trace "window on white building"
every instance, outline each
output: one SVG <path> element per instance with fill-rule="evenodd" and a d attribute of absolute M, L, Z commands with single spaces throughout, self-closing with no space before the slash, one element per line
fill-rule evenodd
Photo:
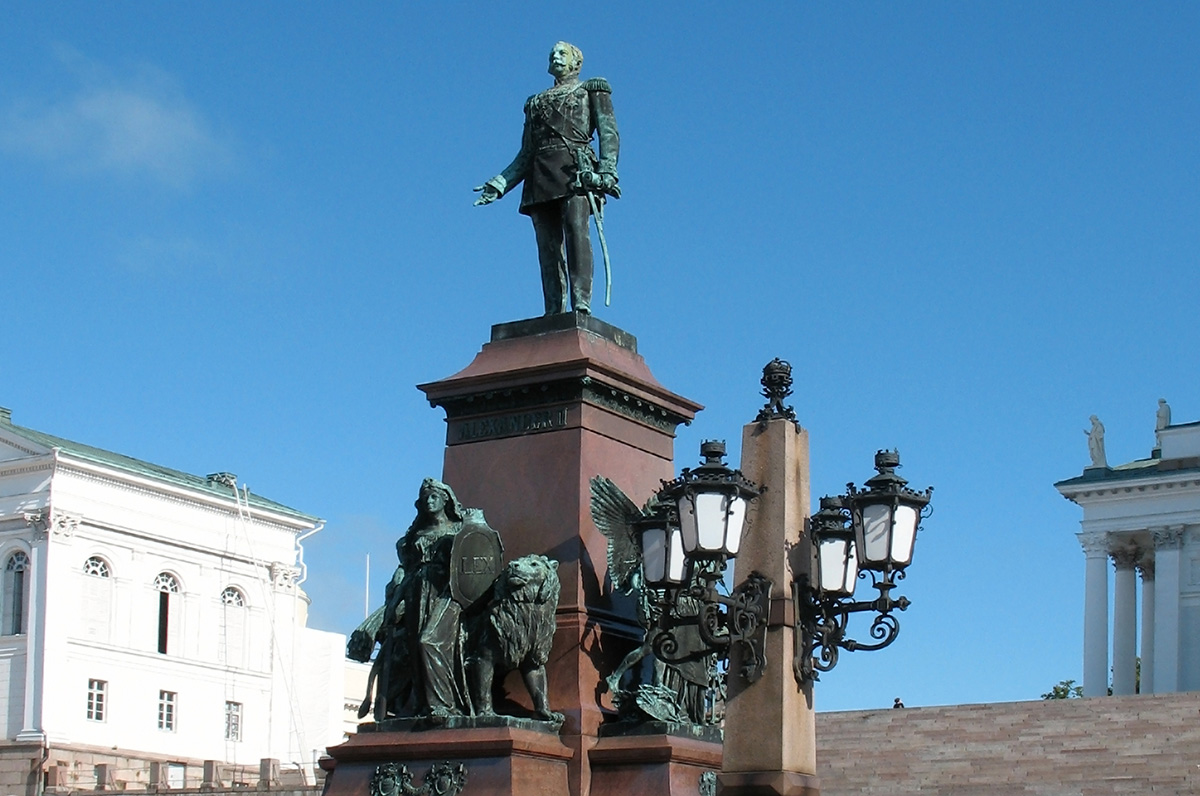
<path fill-rule="evenodd" d="M 224 589 L 220 595 L 221 609 L 221 624 L 218 642 L 218 659 L 224 664 L 241 667 L 245 665 L 246 601 L 244 593 L 236 587 L 230 586 Z"/>
<path fill-rule="evenodd" d="M 107 681 L 95 679 L 88 679 L 88 686 L 86 719 L 101 722 L 105 721 L 106 713 L 106 701 Z"/>
<path fill-rule="evenodd" d="M 87 575 L 100 578 L 111 578 L 111 570 L 107 562 L 103 559 L 99 557 L 94 556 L 89 558 L 84 562 L 83 572 Z"/>
<path fill-rule="evenodd" d="M 160 689 L 159 693 L 157 726 L 159 730 L 174 732 L 176 725 L 176 717 L 177 693 Z"/>
<path fill-rule="evenodd" d="M 163 572 L 156 576 L 153 587 L 159 594 L 157 651 L 161 654 L 166 654 L 168 650 L 168 643 L 175 630 L 172 625 L 177 623 L 172 621 L 175 612 L 172 603 L 178 601 L 177 597 L 173 600 L 172 595 L 178 595 L 180 591 L 177 579 L 169 573 Z"/>
<path fill-rule="evenodd" d="M 241 703 L 225 701 L 225 739 L 229 741 L 241 741 L 242 706 Z"/>
<path fill-rule="evenodd" d="M 83 636 L 92 640 L 103 642 L 109 642 L 109 630 L 111 622 L 113 581 L 112 570 L 108 562 L 99 556 L 92 556 L 85 560 L 82 568 L 83 578 L 79 611 L 80 631 Z"/>
<path fill-rule="evenodd" d="M 2 633 L 7 636 L 25 633 L 25 617 L 28 598 L 27 583 L 27 573 L 29 566 L 29 559 L 25 552 L 17 551 L 8 558 L 3 574 L 3 604 Z"/>

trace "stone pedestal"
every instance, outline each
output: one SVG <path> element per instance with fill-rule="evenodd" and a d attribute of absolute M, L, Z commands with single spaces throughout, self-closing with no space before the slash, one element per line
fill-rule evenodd
<path fill-rule="evenodd" d="M 633 796 L 637 794 L 654 794 L 664 796 L 695 796 L 701 792 L 701 779 L 705 772 L 718 772 L 721 766 L 722 752 L 721 743 L 665 734 L 631 735 L 600 738 L 589 752 L 592 796 Z"/>
<path fill-rule="evenodd" d="M 723 771 L 719 776 L 721 796 L 815 796 L 819 791 L 816 773 L 815 721 L 811 683 L 801 688 L 792 671 L 795 636 L 791 592 L 794 575 L 808 572 L 811 562 L 810 546 L 804 533 L 810 513 L 808 433 L 789 420 L 779 419 L 747 425 L 743 431 L 741 470 L 749 478 L 767 489 L 752 505 L 736 565 L 736 580 L 742 581 L 755 570 L 774 582 L 765 648 L 766 670 L 762 678 L 751 685 L 738 676 L 742 652 L 737 644 L 731 648 L 726 715 Z"/>
<path fill-rule="evenodd" d="M 565 314 L 494 326 L 491 340 L 465 369 L 441 381 L 418 385 L 432 404 L 446 411 L 447 443 L 442 476 L 465 505 L 481 508 L 504 542 L 506 560 L 535 552 L 559 560 L 562 587 L 553 652 L 547 667 L 551 707 L 567 714 L 561 737 L 572 750 L 570 794 L 589 793 L 589 753 L 605 714 L 607 695 L 601 691 L 603 676 L 613 670 L 638 636 L 633 599 L 614 594 L 606 578 L 607 540 L 591 523 L 589 481 L 598 474 L 610 478 L 639 505 L 674 475 L 673 444 L 676 426 L 690 421 L 701 406 L 663 388 L 637 353 L 635 337 L 588 315 Z M 529 700 L 515 674 L 506 684 L 510 697 L 527 708 Z"/>
<path fill-rule="evenodd" d="M 329 749 L 329 757 L 320 761 L 327 774 L 324 796 L 369 796 L 371 780 L 378 766 L 388 763 L 402 763 L 412 774 L 417 786 L 435 765 L 445 762 L 465 765 L 467 794 L 568 794 L 568 764 L 574 754 L 556 735 L 513 727 L 475 729 L 435 730 L 420 732 L 371 732 L 362 730 L 345 743 Z"/>

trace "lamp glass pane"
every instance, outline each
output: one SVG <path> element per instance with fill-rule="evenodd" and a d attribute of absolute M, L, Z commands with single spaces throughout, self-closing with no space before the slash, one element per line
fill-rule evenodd
<path fill-rule="evenodd" d="M 892 559 L 896 565 L 905 566 L 911 562 L 919 513 L 911 506 L 901 505 L 896 508 L 895 517 L 894 532 L 892 544 Z"/>
<path fill-rule="evenodd" d="M 862 510 L 863 540 L 864 545 L 863 558 L 865 562 L 883 562 L 888 560 L 889 552 L 888 544 L 891 530 L 891 504 L 878 504 L 865 505 Z"/>
<path fill-rule="evenodd" d="M 846 592 L 848 595 L 853 594 L 856 587 L 858 572 L 858 560 L 855 541 L 851 539 L 848 545 L 846 567 Z"/>
<path fill-rule="evenodd" d="M 846 556 L 852 549 L 852 542 L 845 538 L 826 538 L 821 541 L 818 550 L 819 581 L 821 590 L 827 593 L 848 593 L 846 588 Z"/>
<path fill-rule="evenodd" d="M 698 541 L 697 522 L 695 506 L 692 498 L 685 495 L 678 498 L 677 505 L 680 521 L 680 528 L 682 536 L 682 546 L 684 551 L 689 554 L 696 550 Z"/>
<path fill-rule="evenodd" d="M 682 546 L 681 533 L 679 528 L 672 527 L 667 529 L 668 533 L 668 544 L 667 567 L 666 580 L 675 583 L 683 583 L 686 561 Z"/>
<path fill-rule="evenodd" d="M 663 581 L 667 568 L 667 559 L 668 553 L 666 528 L 645 528 L 642 533 L 642 542 L 643 564 L 646 579 L 648 583 L 658 583 Z"/>
<path fill-rule="evenodd" d="M 747 501 L 740 497 L 735 496 L 730 500 L 729 509 L 727 540 L 727 546 L 730 556 L 736 556 L 740 548 L 740 542 L 745 520 L 747 505 Z"/>
<path fill-rule="evenodd" d="M 728 499 L 726 495 L 714 493 L 701 493 L 696 496 L 696 520 L 698 536 L 698 547 L 704 551 L 720 551 L 724 548 Z"/>

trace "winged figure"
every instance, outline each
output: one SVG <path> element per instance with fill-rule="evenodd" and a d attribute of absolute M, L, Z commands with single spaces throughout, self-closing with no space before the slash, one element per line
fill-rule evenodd
<path fill-rule="evenodd" d="M 643 631 L 643 639 L 640 645 L 628 653 L 606 681 L 618 710 L 628 718 L 634 707 L 652 718 L 673 723 L 709 724 L 714 719 L 709 708 L 710 691 L 718 678 L 715 656 L 700 653 L 675 665 L 656 659 L 652 683 L 635 683 L 625 690 L 620 687 L 625 674 L 651 654 L 663 608 L 678 616 L 693 615 L 698 610 L 693 599 L 680 592 L 675 594 L 673 603 L 667 607 L 667 593 L 645 587 L 641 549 L 636 534 L 636 522 L 657 510 L 659 503 L 653 495 L 641 509 L 610 479 L 597 475 L 591 481 L 591 511 L 594 524 L 608 540 L 608 571 L 614 589 L 637 597 L 637 620 Z M 693 641 L 697 650 L 703 646 L 693 628 L 684 626 L 674 632 L 685 644 Z"/>

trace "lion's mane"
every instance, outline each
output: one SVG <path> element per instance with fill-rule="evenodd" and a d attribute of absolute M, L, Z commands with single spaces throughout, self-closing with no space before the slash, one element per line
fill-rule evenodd
<path fill-rule="evenodd" d="M 509 562 L 495 583 L 495 598 L 490 613 L 488 625 L 488 640 L 495 652 L 497 668 L 507 670 L 518 668 L 521 664 L 543 666 L 548 660 L 556 627 L 555 615 L 560 593 L 560 584 L 555 563 L 543 555 L 531 555 Z"/>

